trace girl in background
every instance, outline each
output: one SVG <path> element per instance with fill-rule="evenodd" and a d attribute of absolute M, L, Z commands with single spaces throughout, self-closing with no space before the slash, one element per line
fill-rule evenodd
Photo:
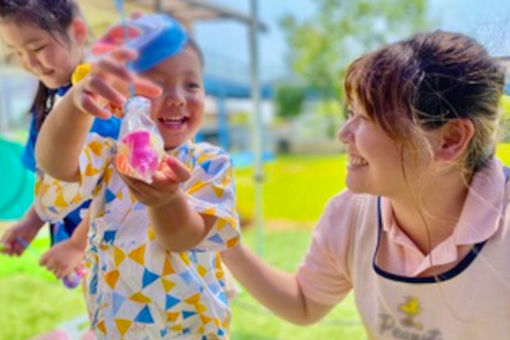
<path fill-rule="evenodd" d="M 34 156 L 34 148 L 40 128 L 57 100 L 66 93 L 71 86 L 71 77 L 76 67 L 83 61 L 88 34 L 87 26 L 82 17 L 77 3 L 73 0 L 58 0 L 50 1 L 38 0 L 0 0 L 0 38 L 22 68 L 38 78 L 39 84 L 31 109 L 32 116 L 29 136 L 21 159 L 28 170 L 35 171 L 37 167 Z M 71 273 L 83 258 L 83 250 L 71 248 L 68 243 L 54 244 L 64 238 L 71 235 L 81 221 L 80 211 L 88 206 L 90 202 L 85 202 L 82 206 L 71 212 L 59 222 L 50 225 L 52 248 L 42 257 L 42 264 L 61 278 Z M 30 207 L 23 218 L 4 233 L 0 241 L 4 244 L 4 253 L 8 255 L 20 256 L 44 224 L 43 220 L 38 216 L 33 207 Z M 103 136 L 116 137 L 120 126 L 119 119 L 113 118 L 109 120 L 96 120 L 91 128 L 91 132 L 95 132 Z"/>

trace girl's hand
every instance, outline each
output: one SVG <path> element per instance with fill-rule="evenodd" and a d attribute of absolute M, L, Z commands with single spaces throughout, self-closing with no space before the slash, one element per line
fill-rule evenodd
<path fill-rule="evenodd" d="M 136 95 L 144 96 L 149 98 L 158 97 L 162 91 L 160 87 L 153 82 L 145 78 L 141 78 L 134 73 L 128 70 L 126 65 L 128 61 L 136 59 L 137 55 L 135 51 L 121 46 L 110 53 L 100 58 L 92 67 L 89 73 L 71 89 L 72 95 L 72 99 L 74 106 L 83 112 L 105 119 L 110 118 L 111 112 L 105 109 L 106 105 L 110 104 L 117 107 L 122 107 L 130 94 L 129 87 L 133 86 Z"/>
<path fill-rule="evenodd" d="M 40 265 L 45 267 L 59 279 L 61 279 L 72 273 L 82 262 L 85 254 L 85 250 L 74 243 L 72 239 L 66 240 L 56 244 L 41 257 L 40 261 Z"/>
<path fill-rule="evenodd" d="M 189 170 L 177 158 L 167 155 L 165 155 L 156 172 L 153 177 L 153 182 L 150 184 L 144 182 L 119 173 L 121 177 L 138 201 L 150 207 L 156 207 L 167 203 L 173 199 L 179 192 L 179 184 L 189 179 L 191 175 Z"/>
<path fill-rule="evenodd" d="M 22 221 L 14 225 L 5 232 L 0 241 L 4 246 L 3 253 L 10 256 L 18 256 L 22 255 L 25 250 L 24 245 L 19 242 L 17 238 L 20 238 L 29 244 L 32 243 L 31 242 L 37 234 L 41 226 L 40 224 L 34 223 L 31 221 L 22 220 Z"/>

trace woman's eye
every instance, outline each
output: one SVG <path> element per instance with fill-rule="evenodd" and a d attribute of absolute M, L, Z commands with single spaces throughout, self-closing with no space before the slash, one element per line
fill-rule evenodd
<path fill-rule="evenodd" d="M 198 88 L 201 86 L 197 83 L 191 82 L 186 85 L 190 88 Z"/>

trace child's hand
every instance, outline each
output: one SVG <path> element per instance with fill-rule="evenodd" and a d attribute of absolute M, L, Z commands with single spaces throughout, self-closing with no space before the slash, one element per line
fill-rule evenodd
<path fill-rule="evenodd" d="M 82 262 L 84 258 L 85 250 L 74 243 L 72 239 L 66 240 L 56 244 L 41 257 L 40 261 L 40 265 L 45 267 L 55 275 L 59 279 L 61 279 L 72 273 Z"/>
<path fill-rule="evenodd" d="M 29 244 L 37 234 L 40 228 L 40 225 L 32 223 L 28 221 L 23 220 L 13 226 L 5 232 L 0 241 L 4 246 L 4 248 L 2 252 L 10 256 L 19 256 L 23 253 L 25 249 L 24 245 L 19 242 L 17 238 L 20 238 Z"/>
<path fill-rule="evenodd" d="M 167 203 L 172 200 L 179 191 L 179 184 L 189 179 L 191 175 L 189 169 L 177 159 L 169 155 L 165 155 L 153 177 L 153 182 L 150 184 L 144 182 L 119 173 L 124 181 L 138 201 L 148 206 L 153 207 L 160 206 Z"/>
<path fill-rule="evenodd" d="M 161 95 L 161 88 L 150 80 L 140 77 L 127 69 L 126 64 L 128 61 L 136 59 L 137 55 L 135 51 L 124 47 L 120 47 L 112 51 L 111 53 L 100 58 L 97 63 L 93 65 L 89 73 L 71 89 L 72 93 L 73 103 L 80 111 L 102 118 L 109 118 L 112 113 L 104 108 L 108 103 L 118 107 L 123 107 L 127 97 L 130 95 L 129 90 L 130 85 L 134 86 L 135 94 L 151 98 Z"/>

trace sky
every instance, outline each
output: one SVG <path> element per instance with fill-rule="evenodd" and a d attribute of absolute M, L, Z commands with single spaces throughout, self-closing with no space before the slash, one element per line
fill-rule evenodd
<path fill-rule="evenodd" d="M 510 0 L 429 0 L 429 15 L 436 23 L 433 28 L 438 28 L 466 33 L 480 40 L 489 50 L 494 55 L 510 55 Z M 278 24 L 279 20 L 286 14 L 291 14 L 300 20 L 312 17 L 315 10 L 314 0 L 258 0 L 258 11 L 259 19 L 269 27 L 268 31 L 259 35 L 259 51 L 261 75 L 263 79 L 276 78 L 285 74 L 288 67 L 285 62 L 285 57 L 287 50 L 285 38 Z M 206 52 L 207 62 L 212 62 L 218 70 L 232 71 L 232 65 L 241 63 L 247 66 L 249 61 L 248 28 L 243 23 L 232 21 L 213 21 L 195 24 L 195 35 L 199 43 Z M 234 9 L 242 13 L 249 14 L 250 10 L 250 0 L 210 0 L 211 2 Z M 223 68 L 216 64 L 224 64 Z M 244 73 L 240 69 L 237 73 Z"/>

